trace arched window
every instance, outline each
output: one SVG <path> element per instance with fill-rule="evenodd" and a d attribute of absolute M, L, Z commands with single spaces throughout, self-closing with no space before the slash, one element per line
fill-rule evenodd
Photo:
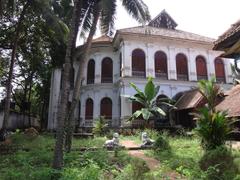
<path fill-rule="evenodd" d="M 139 77 L 146 77 L 145 58 L 145 52 L 140 49 L 135 49 L 132 53 L 132 76 Z"/>
<path fill-rule="evenodd" d="M 112 83 L 113 81 L 113 63 L 111 58 L 107 57 L 103 59 L 102 62 L 102 71 L 101 82 L 104 83 Z"/>
<path fill-rule="evenodd" d="M 216 58 L 214 62 L 215 66 L 215 72 L 216 78 L 216 82 L 221 83 L 223 82 L 224 83 L 226 82 L 225 75 L 225 71 L 223 62 L 221 58 Z"/>
<path fill-rule="evenodd" d="M 94 84 L 95 74 L 95 62 L 92 58 L 88 63 L 87 70 L 87 84 Z"/>
<path fill-rule="evenodd" d="M 90 98 L 89 97 L 86 101 L 85 114 L 85 119 L 88 120 L 92 120 L 93 118 L 93 106 L 94 104 L 92 99 Z"/>
<path fill-rule="evenodd" d="M 106 97 L 101 100 L 100 111 L 100 115 L 105 117 L 105 119 L 112 119 L 112 100 L 110 98 Z"/>
<path fill-rule="evenodd" d="M 188 67 L 187 58 L 184 54 L 180 53 L 178 54 L 177 54 L 176 58 L 176 62 L 177 78 L 178 80 L 182 80 L 187 81 L 188 79 Z"/>
<path fill-rule="evenodd" d="M 155 54 L 155 76 L 156 78 L 167 79 L 168 77 L 167 62 L 167 57 L 165 53 L 161 51 L 157 51 Z"/>
<path fill-rule="evenodd" d="M 202 56 L 197 56 L 196 59 L 196 64 L 197 76 L 197 80 L 201 80 L 203 79 L 207 80 L 208 79 L 207 72 L 207 67 L 205 58 Z"/>

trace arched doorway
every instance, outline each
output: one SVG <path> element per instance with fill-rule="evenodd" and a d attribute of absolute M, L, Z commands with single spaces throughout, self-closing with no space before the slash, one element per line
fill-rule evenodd
<path fill-rule="evenodd" d="M 92 99 L 90 98 L 89 97 L 86 101 L 85 110 L 85 120 L 93 120 L 93 111 L 94 103 Z"/>
<path fill-rule="evenodd" d="M 187 81 L 189 79 L 188 76 L 188 65 L 187 58 L 184 54 L 180 53 L 176 55 L 176 64 L 177 76 L 177 80 Z"/>
<path fill-rule="evenodd" d="M 101 100 L 100 111 L 100 115 L 105 117 L 105 119 L 112 119 L 112 100 L 110 98 L 106 97 Z"/>
<path fill-rule="evenodd" d="M 204 57 L 199 55 L 199 56 L 196 57 L 196 66 L 197 76 L 197 80 L 204 80 L 202 79 L 206 80 L 208 79 L 207 70 L 207 68 L 206 61 Z"/>
<path fill-rule="evenodd" d="M 94 84 L 95 74 L 95 62 L 92 58 L 88 63 L 87 70 L 87 84 Z"/>
<path fill-rule="evenodd" d="M 155 77 L 158 78 L 163 79 L 167 79 L 168 77 L 167 61 L 167 57 L 165 53 L 162 51 L 157 51 L 155 54 Z"/>
<path fill-rule="evenodd" d="M 101 76 L 102 74 L 101 78 L 101 82 L 104 83 L 112 83 L 113 81 L 113 63 L 111 58 L 107 57 L 102 60 L 102 65 L 101 69 L 102 67 Z"/>
<path fill-rule="evenodd" d="M 137 77 L 146 77 L 145 59 L 145 54 L 143 50 L 139 49 L 135 49 L 132 53 L 132 76 Z"/>
<path fill-rule="evenodd" d="M 225 83 L 226 81 L 225 77 L 225 73 L 224 64 L 221 58 L 217 57 L 219 58 L 216 58 L 214 62 L 215 66 L 215 70 L 216 82 L 221 83 Z"/>

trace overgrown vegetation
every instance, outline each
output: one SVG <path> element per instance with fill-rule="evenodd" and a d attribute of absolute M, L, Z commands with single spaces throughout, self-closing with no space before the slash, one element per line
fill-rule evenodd
<path fill-rule="evenodd" d="M 110 179 L 125 180 L 150 180 L 167 179 L 171 177 L 176 177 L 186 179 L 213 179 L 217 176 L 220 179 L 233 179 L 237 180 L 237 176 L 240 176 L 240 152 L 236 150 L 221 148 L 211 152 L 205 152 L 201 147 L 201 140 L 196 136 L 189 137 L 185 136 L 172 136 L 166 132 L 160 133 L 153 130 L 146 130 L 151 138 L 156 140 L 156 150 L 145 150 L 145 155 L 157 158 L 160 162 L 161 166 L 155 170 L 150 170 L 144 161 L 140 159 L 130 157 L 124 150 L 120 150 L 116 155 L 114 152 L 108 152 L 101 147 L 106 139 L 105 137 L 96 137 L 92 139 L 73 139 L 73 151 L 66 154 L 64 159 L 65 165 L 62 171 L 54 170 L 51 168 L 53 153 L 54 138 L 48 134 L 31 137 L 18 132 L 11 136 L 11 142 L 12 146 L 17 146 L 24 149 L 5 155 L 0 155 L 0 179 L 6 180 L 11 179 L 24 179 L 45 180 L 56 179 L 67 180 L 71 179 L 92 180 L 106 180 Z M 140 145 L 140 132 L 137 132 L 135 136 L 130 136 L 120 137 L 120 139 L 128 140 L 131 139 Z M 99 147 L 100 149 L 93 151 L 88 151 L 82 152 L 74 150 L 82 147 Z"/>
<path fill-rule="evenodd" d="M 100 116 L 100 117 L 96 119 L 93 130 L 93 133 L 98 136 L 102 136 L 106 133 L 108 124 L 107 125 L 106 119 L 102 116 Z"/>

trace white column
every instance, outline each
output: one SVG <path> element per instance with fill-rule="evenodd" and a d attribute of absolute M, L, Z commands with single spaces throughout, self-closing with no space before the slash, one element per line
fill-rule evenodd
<path fill-rule="evenodd" d="M 146 75 L 147 77 L 152 76 L 150 77 L 155 77 L 155 73 L 154 60 L 154 51 L 153 46 L 154 48 L 153 44 L 148 44 L 147 47 L 146 63 L 147 66 L 146 67 Z"/>
<path fill-rule="evenodd" d="M 197 81 L 197 77 L 196 66 L 196 54 L 194 49 L 189 48 L 188 51 L 188 71 L 189 81 Z"/>
<path fill-rule="evenodd" d="M 208 66 L 208 79 L 212 79 L 210 78 L 215 77 L 215 67 L 214 62 L 215 58 L 214 54 L 210 51 L 208 51 L 207 68 Z"/>
<path fill-rule="evenodd" d="M 101 97 L 99 96 L 100 92 L 101 91 L 98 90 L 94 91 L 94 98 L 93 99 L 94 103 L 93 114 L 93 119 L 95 119 L 99 117 L 100 115 L 100 109 L 101 101 Z"/>
<path fill-rule="evenodd" d="M 122 66 L 123 73 L 124 78 L 125 76 L 127 77 L 132 76 L 132 53 L 129 47 L 130 45 L 130 43 L 128 42 L 124 42 L 123 45 L 123 54 L 122 58 L 123 56 L 122 62 L 123 60 L 123 68 Z"/>
<path fill-rule="evenodd" d="M 95 63 L 95 78 L 94 83 L 97 84 L 101 83 L 101 71 L 102 57 L 100 54 L 101 53 L 96 53 L 94 57 Z"/>
<path fill-rule="evenodd" d="M 177 80 L 176 65 L 176 60 L 175 56 L 176 56 L 175 52 L 175 48 L 173 47 L 168 47 L 168 58 L 169 56 L 168 61 L 168 78 L 171 80 Z"/>
<path fill-rule="evenodd" d="M 223 61 L 225 70 L 225 75 L 226 83 L 233 83 L 232 70 L 231 68 L 230 59 L 225 59 L 224 57 Z"/>

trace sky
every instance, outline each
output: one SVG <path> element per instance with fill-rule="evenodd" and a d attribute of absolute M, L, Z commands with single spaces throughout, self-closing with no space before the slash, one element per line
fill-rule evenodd
<path fill-rule="evenodd" d="M 240 19 L 240 13 L 239 9 L 240 5 L 240 0 L 142 0 L 148 5 L 149 9 L 152 19 L 160 13 L 164 8 L 168 13 L 176 22 L 178 24 L 177 29 L 182 30 L 217 39 L 220 35 L 224 33 L 233 23 Z M 128 15 L 124 8 L 121 7 L 120 1 L 118 1 L 118 6 L 116 18 L 116 29 L 131 27 L 140 25 Z M 99 32 L 97 35 L 99 36 Z"/>

